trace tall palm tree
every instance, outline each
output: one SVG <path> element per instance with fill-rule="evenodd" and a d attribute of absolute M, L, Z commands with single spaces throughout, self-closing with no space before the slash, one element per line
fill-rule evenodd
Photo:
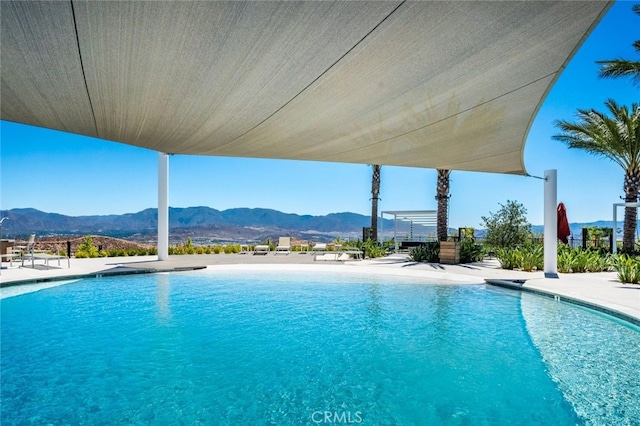
<path fill-rule="evenodd" d="M 595 62 L 601 65 L 599 73 L 600 77 L 610 77 L 615 78 L 627 76 L 632 77 L 633 83 L 640 86 L 640 61 L 634 61 L 622 59 L 613 59 L 615 60 L 597 61 Z M 633 42 L 633 46 L 638 54 L 640 54 L 640 40 Z M 632 6 L 633 13 L 634 12 L 640 16 L 640 4 L 636 4 Z"/>
<path fill-rule="evenodd" d="M 450 176 L 451 170 L 443 169 L 437 169 L 437 192 L 435 197 L 438 203 L 437 210 L 437 237 L 438 241 L 446 241 L 448 236 L 448 203 L 450 196 L 449 192 L 450 186 Z"/>
<path fill-rule="evenodd" d="M 618 105 L 614 100 L 610 99 L 604 103 L 611 113 L 611 117 L 592 109 L 588 110 L 579 109 L 577 113 L 578 122 L 574 123 L 558 119 L 555 123 L 564 133 L 552 136 L 554 139 L 563 142 L 570 148 L 582 149 L 592 154 L 608 158 L 621 166 L 625 170 L 624 184 L 625 202 L 637 202 L 640 185 L 640 104 L 633 103 L 630 110 L 625 106 Z M 635 235 L 637 224 L 637 207 L 625 207 L 625 215 L 623 233 L 623 251 L 628 252 L 634 251 L 635 245 Z"/>
<path fill-rule="evenodd" d="M 377 241 L 378 217 L 378 205 L 380 189 L 381 173 L 381 165 L 371 165 L 372 169 L 372 181 L 371 192 L 372 196 L 371 201 L 372 201 L 371 222 L 371 238 L 373 241 Z"/>

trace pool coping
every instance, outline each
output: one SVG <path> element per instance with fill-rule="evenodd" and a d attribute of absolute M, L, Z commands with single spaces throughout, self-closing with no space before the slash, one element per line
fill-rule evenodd
<path fill-rule="evenodd" d="M 207 265 L 193 265 L 195 266 L 175 267 L 145 268 L 120 266 L 110 269 L 82 273 L 63 275 L 56 275 L 48 277 L 33 277 L 17 280 L 6 281 L 0 282 L 0 288 L 4 288 L 22 285 L 43 283 L 61 281 L 75 280 L 91 278 L 98 278 L 112 276 L 147 274 L 190 271 L 206 269 Z"/>
<path fill-rule="evenodd" d="M 640 327 L 640 319 L 615 309 L 581 299 L 564 295 L 558 293 L 525 286 L 526 280 L 492 279 L 485 279 L 485 282 L 490 285 L 534 294 L 553 299 L 557 301 L 565 302 L 595 310 L 630 323 L 636 326 Z"/>

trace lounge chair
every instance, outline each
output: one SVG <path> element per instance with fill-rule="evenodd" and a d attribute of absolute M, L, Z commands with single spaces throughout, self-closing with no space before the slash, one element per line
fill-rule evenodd
<path fill-rule="evenodd" d="M 255 246 L 254 247 L 253 254 L 256 255 L 265 255 L 269 253 L 270 252 L 270 248 L 269 245 L 257 245 Z"/>
<path fill-rule="evenodd" d="M 315 243 L 312 247 L 312 253 L 321 252 L 325 252 L 328 250 L 327 245 L 326 243 Z"/>
<path fill-rule="evenodd" d="M 26 245 L 15 246 L 20 252 L 20 256 L 22 263 L 23 268 L 25 260 L 31 260 L 31 267 L 35 269 L 35 260 L 43 260 L 45 265 L 48 270 L 49 268 L 49 260 L 57 260 L 59 267 L 61 263 L 60 260 L 66 258 L 68 259 L 68 265 L 70 268 L 70 262 L 68 256 L 62 256 L 58 254 L 50 254 L 43 251 L 35 251 L 35 234 L 31 234 L 28 241 Z"/>
<path fill-rule="evenodd" d="M 22 262 L 23 267 L 25 259 L 30 259 L 33 266 L 34 262 L 34 253 L 35 241 L 36 233 L 31 233 L 26 244 L 16 245 L 12 249 L 18 254 Z"/>
<path fill-rule="evenodd" d="M 310 250 L 310 242 L 308 241 L 301 241 L 299 245 L 300 249 L 299 253 L 302 254 L 308 254 Z"/>
<path fill-rule="evenodd" d="M 283 253 L 289 254 L 291 251 L 291 238 L 289 237 L 280 237 L 279 240 L 278 244 L 275 250 L 275 255 L 276 255 L 280 252 L 285 252 Z"/>
<path fill-rule="evenodd" d="M 13 247 L 13 251 L 25 254 L 28 253 L 33 253 L 33 251 L 35 244 L 35 240 L 36 234 L 34 233 L 30 235 L 28 240 L 26 244 L 21 245 L 17 245 Z"/>

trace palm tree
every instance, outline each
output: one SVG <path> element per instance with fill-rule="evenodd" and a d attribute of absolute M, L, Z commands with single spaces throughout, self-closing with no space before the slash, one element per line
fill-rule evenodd
<path fill-rule="evenodd" d="M 631 76 L 635 85 L 640 85 L 640 61 L 634 61 L 622 59 L 613 59 L 615 60 L 597 61 L 595 62 L 601 65 L 599 73 L 600 77 L 610 77 L 615 78 L 627 76 Z M 640 40 L 633 42 L 633 46 L 638 54 L 640 54 Z M 631 9 L 637 14 L 640 15 L 640 4 L 634 4 Z"/>
<path fill-rule="evenodd" d="M 377 241 L 378 217 L 378 205 L 380 189 L 381 173 L 381 165 L 372 165 L 372 184 L 371 189 L 372 199 L 371 228 L 370 232 L 371 240 Z"/>
<path fill-rule="evenodd" d="M 449 192 L 450 184 L 450 176 L 451 170 L 443 169 L 437 169 L 437 193 L 435 197 L 438 203 L 437 212 L 437 237 L 438 241 L 446 241 L 448 236 L 448 203 L 450 196 Z"/>
<path fill-rule="evenodd" d="M 638 201 L 638 195 L 640 187 L 640 104 L 632 103 L 630 112 L 626 106 L 618 105 L 614 100 L 610 99 L 605 103 L 612 117 L 592 109 L 588 110 L 579 109 L 577 114 L 578 122 L 573 123 L 558 119 L 555 123 L 564 133 L 552 136 L 554 139 L 563 142 L 570 148 L 582 149 L 592 154 L 608 158 L 621 166 L 625 170 L 624 184 L 625 202 L 634 203 Z M 623 251 L 628 252 L 634 251 L 635 245 L 635 235 L 637 224 L 637 207 L 625 207 L 625 214 L 623 234 Z"/>

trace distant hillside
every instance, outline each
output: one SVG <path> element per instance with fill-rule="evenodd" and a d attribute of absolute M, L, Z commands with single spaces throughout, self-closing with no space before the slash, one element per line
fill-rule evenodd
<path fill-rule="evenodd" d="M 597 221 L 585 223 L 570 223 L 570 227 L 571 235 L 575 238 L 581 238 L 582 234 L 582 229 L 586 227 L 613 228 L 613 221 L 607 221 L 601 220 Z M 544 230 L 543 225 L 536 225 L 532 227 L 532 231 L 536 234 L 543 234 Z M 618 230 L 622 231 L 623 222 L 622 218 L 617 224 Z M 638 223 L 638 229 L 640 229 L 640 220 Z"/>
<path fill-rule="evenodd" d="M 207 207 L 191 207 L 187 208 L 169 208 L 169 221 L 170 233 L 173 238 L 182 239 L 187 237 L 227 241 L 261 240 L 289 234 L 301 238 L 321 240 L 330 240 L 338 236 L 362 237 L 362 228 L 370 225 L 370 217 L 352 213 L 334 213 L 323 216 L 289 214 L 269 209 L 261 209 L 237 208 L 221 211 Z M 10 218 L 2 224 L 2 238 L 23 238 L 34 232 L 39 236 L 66 235 L 82 235 L 91 234 L 142 240 L 152 240 L 157 234 L 157 209 L 147 209 L 139 212 L 120 215 L 88 216 L 67 216 L 29 208 L 4 211 L 0 215 Z M 392 221 L 385 220 L 385 229 L 393 229 Z"/>
<path fill-rule="evenodd" d="M 370 217 L 349 212 L 337 213 L 321 216 L 289 214 L 270 209 L 254 208 L 235 208 L 221 211 L 207 207 L 189 207 L 187 208 L 170 208 L 169 215 L 170 236 L 173 242 L 184 241 L 187 237 L 204 242 L 226 242 L 263 241 L 269 238 L 273 239 L 285 235 L 318 241 L 332 241 L 335 237 L 362 238 L 362 228 L 370 225 Z M 38 237 L 68 235 L 100 235 L 152 243 L 157 237 L 157 209 L 148 209 L 135 213 L 129 213 L 120 215 L 72 216 L 44 212 L 34 209 L 27 208 L 4 211 L 0 214 L 9 218 L 2 226 L 2 238 L 25 238 L 31 233 L 36 233 Z M 586 226 L 611 227 L 612 221 L 598 221 L 587 223 L 573 223 L 569 225 L 575 239 L 580 237 L 582 228 Z M 393 220 L 385 220 L 383 226 L 386 238 L 394 228 Z M 543 225 L 532 226 L 533 233 L 543 234 Z M 435 229 L 422 229 L 422 234 L 435 234 Z M 484 237 L 485 231 L 481 229 L 476 229 L 476 237 Z M 450 234 L 458 231 L 450 229 Z M 399 229 L 400 234 L 407 233 Z M 620 221 L 618 228 L 623 225 Z"/>

